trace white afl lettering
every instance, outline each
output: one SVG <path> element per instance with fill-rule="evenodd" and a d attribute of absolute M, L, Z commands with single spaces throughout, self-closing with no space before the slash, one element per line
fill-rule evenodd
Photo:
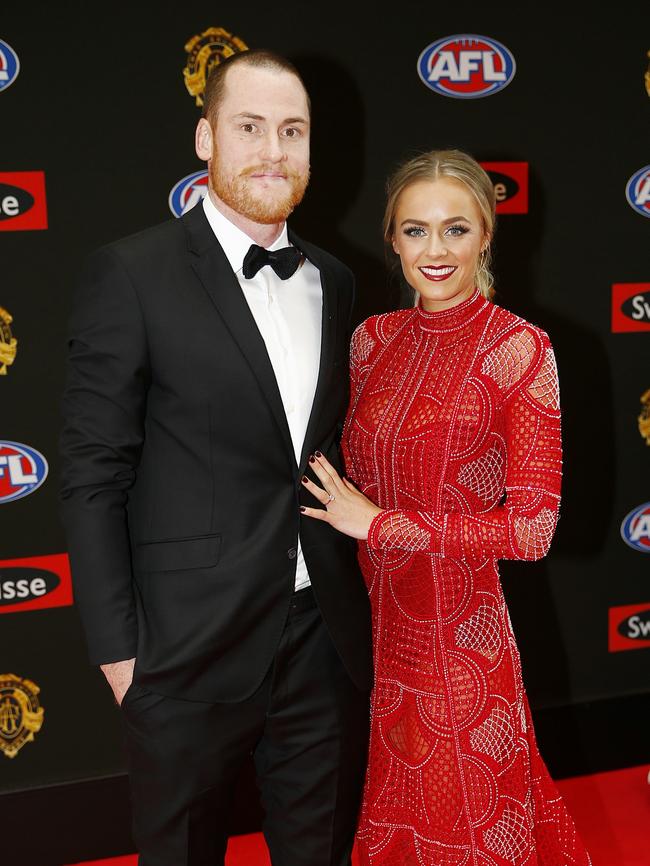
<path fill-rule="evenodd" d="M 429 81 L 436 82 L 443 78 L 448 78 L 453 81 L 460 81 L 460 75 L 455 56 L 452 51 L 441 51 L 433 66 L 429 77 Z"/>
<path fill-rule="evenodd" d="M 23 470 L 20 455 L 9 455 L 6 459 L 8 466 L 10 480 L 13 485 L 18 487 L 24 484 L 34 484 L 38 481 L 36 474 L 30 472 L 26 473 Z"/>
<path fill-rule="evenodd" d="M 494 67 L 494 62 L 495 52 L 487 52 L 483 52 L 483 76 L 485 81 L 494 82 L 506 81 L 506 75 L 505 71 L 497 71 Z"/>
<path fill-rule="evenodd" d="M 429 76 L 429 81 L 437 82 L 441 79 L 445 78 L 455 82 L 469 82 L 473 72 L 479 71 L 483 66 L 483 79 L 488 82 L 499 82 L 507 80 L 505 72 L 496 70 L 494 61 L 495 51 L 485 51 L 467 50 L 461 51 L 458 60 L 452 51 L 442 50 L 438 55 Z"/>
<path fill-rule="evenodd" d="M 472 72 L 477 71 L 480 67 L 480 61 L 484 53 L 480 51 L 470 51 L 466 50 L 461 52 L 459 60 L 459 76 L 458 80 L 463 81 L 469 81 Z"/>
<path fill-rule="evenodd" d="M 643 538 L 647 538 L 650 539 L 650 514 L 643 514 L 640 515 L 631 531 L 630 537 L 632 541 L 638 541 Z"/>
<path fill-rule="evenodd" d="M 203 185 L 192 185 L 191 191 L 183 208 L 183 215 L 193 208 L 196 204 L 202 200 L 207 191 L 207 186 Z"/>

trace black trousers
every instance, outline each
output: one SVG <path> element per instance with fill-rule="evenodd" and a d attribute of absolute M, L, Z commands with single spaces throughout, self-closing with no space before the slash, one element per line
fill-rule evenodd
<path fill-rule="evenodd" d="M 311 587 L 295 594 L 274 663 L 256 694 L 236 704 L 215 704 L 175 699 L 151 692 L 133 683 L 122 702 L 132 796 L 134 838 L 140 853 L 139 866 L 220 866 L 224 861 L 232 793 L 243 764 L 253 753 L 265 816 L 263 829 L 274 866 L 349 866 L 366 762 L 369 720 L 368 695 L 353 685 L 335 650 L 316 605 Z"/>

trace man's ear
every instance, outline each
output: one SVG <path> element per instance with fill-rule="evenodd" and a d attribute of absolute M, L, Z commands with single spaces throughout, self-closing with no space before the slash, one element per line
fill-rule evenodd
<path fill-rule="evenodd" d="M 195 151 L 200 160 L 208 161 L 212 158 L 213 148 L 213 135 L 211 126 L 206 118 L 201 118 L 198 123 L 195 134 Z"/>

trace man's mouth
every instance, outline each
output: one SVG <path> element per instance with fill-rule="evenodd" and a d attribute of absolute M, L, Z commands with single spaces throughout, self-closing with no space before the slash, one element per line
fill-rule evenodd
<path fill-rule="evenodd" d="M 272 180 L 287 180 L 287 172 L 277 169 L 268 169 L 258 168 L 256 169 L 249 169 L 245 174 L 254 178 Z"/>

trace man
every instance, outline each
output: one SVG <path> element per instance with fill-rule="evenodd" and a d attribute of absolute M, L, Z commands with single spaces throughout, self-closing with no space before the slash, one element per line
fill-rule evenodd
<path fill-rule="evenodd" d="M 349 863 L 366 755 L 371 658 L 368 599 L 356 563 L 354 542 L 319 521 L 301 518 L 300 503 L 314 504 L 300 482 L 316 450 L 338 467 L 337 439 L 347 400 L 347 355 L 353 284 L 351 273 L 332 256 L 287 231 L 286 219 L 301 199 L 308 182 L 310 110 L 304 85 L 292 64 L 269 52 L 251 51 L 231 57 L 211 74 L 196 135 L 196 154 L 208 163 L 210 186 L 207 198 L 184 216 L 108 246 L 90 258 L 72 318 L 68 383 L 64 400 L 62 500 L 76 592 L 93 663 L 100 664 L 121 707 L 126 729 L 134 814 L 134 833 L 142 866 L 211 866 L 223 862 L 231 789 L 244 760 L 253 753 L 266 817 L 264 827 L 274 866 L 313 866 Z"/>

